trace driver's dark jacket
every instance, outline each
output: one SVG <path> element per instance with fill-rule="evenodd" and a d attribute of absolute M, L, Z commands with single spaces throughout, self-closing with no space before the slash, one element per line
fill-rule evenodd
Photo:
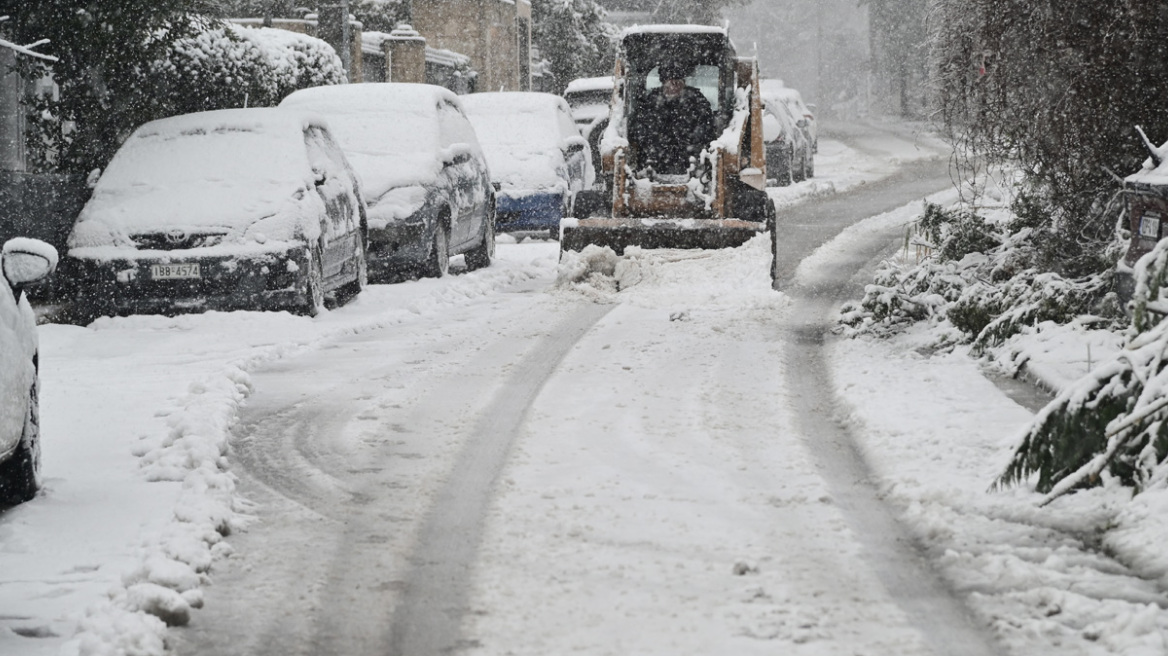
<path fill-rule="evenodd" d="M 677 98 L 670 99 L 665 96 L 663 88 L 659 87 L 650 92 L 638 106 L 629 126 L 629 136 L 638 153 L 637 168 L 650 167 L 658 173 L 685 173 L 688 169 L 690 157 L 698 154 L 716 137 L 715 118 L 709 102 L 697 88 L 687 86 Z"/>

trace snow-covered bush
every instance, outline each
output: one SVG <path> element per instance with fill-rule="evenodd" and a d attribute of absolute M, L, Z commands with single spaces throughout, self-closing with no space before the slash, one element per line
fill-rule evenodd
<path fill-rule="evenodd" d="M 1064 391 L 1037 416 L 998 482 L 1002 485 L 1015 484 L 1036 473 L 1038 490 L 1056 495 L 1098 482 L 1105 474 L 1139 490 L 1168 483 L 1168 467 L 1164 467 L 1168 449 L 1168 365 L 1168 301 L 1168 239 L 1138 261 L 1136 268 L 1135 317 L 1127 334 L 1127 344 L 1113 361 L 1105 363 Z"/>
<path fill-rule="evenodd" d="M 235 107 L 276 105 L 284 97 L 297 89 L 344 82 L 342 63 L 330 45 L 316 38 L 283 30 L 268 28 L 252 28 L 226 23 L 209 23 L 195 35 L 177 40 L 171 48 L 166 59 L 155 63 L 153 69 L 159 88 L 165 89 L 169 113 L 176 114 Z"/>
<path fill-rule="evenodd" d="M 915 321 L 949 322 L 977 352 L 998 344 L 1027 327 L 1045 321 L 1067 323 L 1084 314 L 1098 311 L 1112 320 L 1120 317 L 1117 307 L 1102 302 L 1111 286 L 1110 272 L 1071 281 L 1033 266 L 1035 232 L 1027 226 L 1012 232 L 1017 226 L 1012 214 L 1004 213 L 993 221 L 965 208 L 944 208 L 927 203 L 922 218 L 913 226 L 909 241 L 931 249 L 931 255 L 915 266 L 905 267 L 887 262 L 878 270 L 873 284 L 867 286 L 861 302 L 845 306 L 841 321 L 857 329 L 882 333 L 899 330 Z"/>
<path fill-rule="evenodd" d="M 104 168 L 124 138 L 142 123 L 166 116 L 213 109 L 274 104 L 296 89 L 345 81 L 340 59 L 325 41 L 283 30 L 246 28 L 196 14 L 158 8 L 139 0 L 89 4 L 82 8 L 33 5 L 25 17 L 50 35 L 58 61 L 50 65 L 40 61 L 23 64 L 22 73 L 32 80 L 50 74 L 60 86 L 60 94 L 33 97 L 25 101 L 28 157 L 34 171 L 87 173 L 95 168 Z M 110 30 L 86 28 L 89 23 L 107 25 Z"/>

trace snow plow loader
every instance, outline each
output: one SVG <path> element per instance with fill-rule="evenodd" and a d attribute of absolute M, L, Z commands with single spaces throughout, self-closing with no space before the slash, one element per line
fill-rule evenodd
<path fill-rule="evenodd" d="M 600 143 L 604 188 L 578 193 L 571 217 L 561 221 L 561 250 L 579 251 L 590 244 L 610 247 L 620 255 L 627 246 L 647 248 L 721 248 L 738 246 L 774 226 L 775 208 L 767 194 L 758 62 L 753 58 L 738 58 L 726 31 L 719 27 L 664 25 L 631 27 L 622 34 L 615 72 L 609 123 Z"/>

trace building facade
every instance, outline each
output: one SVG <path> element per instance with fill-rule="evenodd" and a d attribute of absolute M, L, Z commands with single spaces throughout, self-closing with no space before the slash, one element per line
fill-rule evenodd
<path fill-rule="evenodd" d="M 532 12 L 529 0 L 412 0 L 410 11 L 411 25 L 433 48 L 452 51 L 468 56 L 472 67 L 478 74 L 476 85 L 478 91 L 526 91 L 531 89 L 532 72 L 531 57 Z"/>

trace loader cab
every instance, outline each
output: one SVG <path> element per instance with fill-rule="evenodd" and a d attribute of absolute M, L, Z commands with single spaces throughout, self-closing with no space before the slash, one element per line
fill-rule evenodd
<path fill-rule="evenodd" d="M 624 109 L 630 141 L 630 162 L 634 168 L 641 168 L 645 144 L 637 143 L 634 135 L 647 134 L 637 128 L 646 119 L 648 98 L 663 84 L 660 73 L 663 67 L 680 66 L 686 70 L 685 85 L 698 89 L 709 103 L 714 115 L 714 133 L 719 134 L 727 127 L 733 115 L 735 104 L 736 54 L 725 32 L 719 28 L 692 27 L 690 31 L 677 31 L 677 25 L 659 30 L 651 28 L 628 32 L 623 39 L 621 56 Z M 651 133 L 640 139 L 654 138 Z"/>

